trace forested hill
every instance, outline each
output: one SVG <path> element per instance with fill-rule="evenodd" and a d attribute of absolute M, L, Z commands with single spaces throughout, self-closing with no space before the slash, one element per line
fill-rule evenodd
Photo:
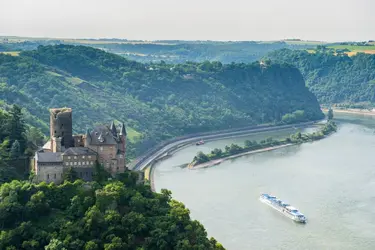
<path fill-rule="evenodd" d="M 303 78 L 297 68 L 284 64 L 261 65 L 257 62 L 250 64 L 232 64 L 224 65 L 219 62 L 188 63 L 172 65 L 163 62 L 156 64 L 144 64 L 128 60 L 122 57 L 89 47 L 79 46 L 60 45 L 56 46 L 40 46 L 37 50 L 24 52 L 18 56 L 0 55 L 0 98 L 6 102 L 2 105 L 18 103 L 28 111 L 27 121 L 44 129 L 44 133 L 48 132 L 47 126 L 49 117 L 48 108 L 69 106 L 73 108 L 74 132 L 82 132 L 96 123 L 108 122 L 113 119 L 126 122 L 129 136 L 132 142 L 129 149 L 137 149 L 139 153 L 160 141 L 178 135 L 280 121 L 284 115 L 299 110 L 296 120 L 317 119 L 323 117 L 315 97 L 305 86 Z"/>
<path fill-rule="evenodd" d="M 305 51 L 295 51 L 284 49 L 269 53 L 268 58 L 277 63 L 289 63 L 299 68 L 305 79 L 308 87 L 317 97 L 321 103 L 328 104 L 335 104 L 339 103 L 349 105 L 355 103 L 364 102 L 375 103 L 375 55 L 360 53 L 350 57 L 343 53 L 337 54 L 330 50 L 316 51 L 316 53 L 309 53 Z"/>

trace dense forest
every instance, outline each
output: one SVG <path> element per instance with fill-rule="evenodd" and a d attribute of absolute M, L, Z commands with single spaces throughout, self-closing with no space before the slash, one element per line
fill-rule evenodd
<path fill-rule="evenodd" d="M 223 64 L 219 62 L 188 63 L 171 65 L 164 62 L 148 64 L 144 64 L 126 59 L 120 56 L 89 47 L 64 45 L 56 46 L 40 46 L 37 50 L 21 52 L 20 56 L 0 55 L 0 98 L 4 101 L 1 105 L 5 107 L 14 103 L 22 105 L 25 109 L 25 120 L 32 125 L 41 128 L 47 135 L 49 118 L 48 108 L 69 106 L 73 108 L 74 129 L 76 133 L 81 132 L 97 123 L 108 122 L 113 119 L 125 122 L 128 127 L 129 151 L 133 157 L 158 142 L 178 135 L 252 125 L 262 123 L 270 123 L 280 121 L 285 114 L 291 114 L 297 110 L 302 110 L 303 114 L 299 116 L 300 121 L 318 119 L 323 116 L 315 96 L 307 90 L 303 78 L 298 69 L 286 64 L 276 64 L 262 65 L 257 62 L 249 64 Z"/>
<path fill-rule="evenodd" d="M 172 199 L 170 191 L 164 190 L 159 194 L 151 192 L 150 186 L 136 183 L 138 173 L 132 172 L 126 172 L 110 182 L 97 181 L 86 183 L 81 180 L 70 182 L 66 181 L 61 185 L 48 184 L 44 183 L 36 184 L 26 181 L 16 180 L 0 185 L 0 249 L 9 250 L 35 250 L 43 249 L 76 250 L 80 249 L 89 250 L 158 249 L 162 250 L 177 249 L 195 249 L 199 250 L 224 249 L 214 238 L 208 239 L 204 227 L 197 221 L 190 219 L 189 210 L 181 203 Z"/>
<path fill-rule="evenodd" d="M 360 53 L 353 56 L 349 56 L 342 52 L 338 52 L 332 49 L 328 49 L 321 45 L 313 54 L 306 51 L 294 51 L 285 49 L 272 52 L 266 57 L 277 63 L 289 63 L 299 68 L 305 79 L 308 87 L 317 97 L 321 104 L 343 104 L 348 106 L 352 106 L 356 103 L 366 103 L 374 105 L 375 101 L 375 55 Z"/>

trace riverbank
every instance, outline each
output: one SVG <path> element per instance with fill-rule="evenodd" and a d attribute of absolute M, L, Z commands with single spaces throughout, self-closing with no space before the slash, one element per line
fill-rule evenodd
<path fill-rule="evenodd" d="M 138 170 L 145 171 L 145 178 L 150 184 L 151 188 L 155 193 L 154 176 L 154 168 L 157 162 L 161 161 L 166 155 L 171 156 L 176 152 L 188 146 L 195 145 L 196 139 L 203 139 L 206 141 L 210 141 L 221 140 L 227 138 L 237 138 L 255 134 L 277 131 L 281 131 L 286 129 L 295 128 L 304 128 L 318 123 L 320 121 L 310 121 L 312 122 L 307 122 L 295 124 L 274 126 L 256 127 L 246 130 L 235 132 L 218 133 L 218 134 L 206 136 L 194 137 L 173 142 L 160 148 L 155 152 L 151 154 L 145 155 L 142 160 L 133 165 L 132 170 Z"/>
<path fill-rule="evenodd" d="M 219 159 L 196 165 L 193 165 L 191 162 L 188 166 L 188 168 L 193 170 L 211 167 L 217 165 L 218 165 L 225 161 L 247 155 L 249 155 L 264 152 L 276 150 L 282 148 L 288 147 L 296 144 L 291 144 L 286 144 L 277 146 L 260 149 L 246 152 L 234 155 Z"/>
<path fill-rule="evenodd" d="M 311 133 L 302 134 L 299 132 L 293 134 L 286 138 L 281 140 L 274 140 L 271 138 L 266 139 L 268 140 L 263 140 L 259 143 L 255 141 L 245 141 L 245 146 L 243 147 L 235 144 L 227 145 L 224 150 L 217 148 L 213 150 L 208 154 L 204 154 L 203 152 L 199 152 L 194 158 L 192 162 L 188 165 L 189 169 L 204 168 L 212 166 L 217 165 L 224 161 L 242 156 L 247 154 L 263 152 L 273 150 L 287 146 L 300 144 L 320 140 L 326 137 L 337 130 L 337 125 L 331 120 L 321 126 L 323 127 L 319 131 Z"/>
<path fill-rule="evenodd" d="M 129 169 L 139 171 L 139 170 L 143 171 L 146 167 L 151 165 L 157 160 L 167 154 L 171 155 L 186 146 L 188 146 L 196 143 L 197 140 L 203 140 L 207 141 L 220 140 L 226 138 L 233 138 L 246 136 L 251 134 L 274 131 L 293 128 L 303 128 L 317 123 L 317 121 L 312 121 L 303 123 L 284 125 L 262 125 L 239 129 L 235 129 L 230 132 L 228 130 L 224 131 L 217 131 L 212 134 L 208 135 L 196 135 L 186 136 L 182 138 L 177 138 L 168 143 L 164 143 L 151 150 L 147 153 L 130 163 L 128 166 Z"/>
<path fill-rule="evenodd" d="M 370 110 L 366 109 L 342 109 L 332 108 L 333 112 L 336 113 L 341 113 L 354 114 L 367 115 L 371 116 L 375 116 L 375 111 Z M 328 109 L 324 108 L 322 108 L 323 113 L 324 112 L 328 112 Z"/>

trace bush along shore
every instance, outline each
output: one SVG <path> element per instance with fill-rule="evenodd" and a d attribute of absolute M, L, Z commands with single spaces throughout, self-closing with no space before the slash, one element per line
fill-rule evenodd
<path fill-rule="evenodd" d="M 217 148 L 213 150 L 208 155 L 202 152 L 198 152 L 191 163 L 187 166 L 190 168 L 199 167 L 206 167 L 218 164 L 224 160 L 245 154 L 271 150 L 274 149 L 280 148 L 284 146 L 294 145 L 303 143 L 316 141 L 324 138 L 337 130 L 337 127 L 334 121 L 328 120 L 318 131 L 311 133 L 302 134 L 301 132 L 295 133 L 284 139 L 276 140 L 268 138 L 259 142 L 255 141 L 246 140 L 244 147 L 242 147 L 236 144 L 227 145 L 224 150 Z"/>

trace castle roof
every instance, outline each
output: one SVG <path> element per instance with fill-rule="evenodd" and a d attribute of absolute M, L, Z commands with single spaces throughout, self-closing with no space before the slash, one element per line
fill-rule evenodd
<path fill-rule="evenodd" d="M 95 155 L 98 154 L 94 151 L 86 147 L 71 147 L 67 149 L 62 155 L 91 155 Z"/>
<path fill-rule="evenodd" d="M 48 140 L 44 145 L 42 148 L 44 149 L 48 149 L 51 150 L 51 140 Z"/>
<path fill-rule="evenodd" d="M 61 155 L 63 155 L 59 152 L 53 153 L 55 152 L 37 152 L 37 161 L 40 162 L 49 163 L 62 162 L 62 158 Z"/>
<path fill-rule="evenodd" d="M 117 145 L 117 141 L 116 140 L 117 136 L 113 134 L 109 127 L 103 125 L 95 127 L 89 134 L 90 136 L 90 140 L 89 144 L 92 145 Z"/>

